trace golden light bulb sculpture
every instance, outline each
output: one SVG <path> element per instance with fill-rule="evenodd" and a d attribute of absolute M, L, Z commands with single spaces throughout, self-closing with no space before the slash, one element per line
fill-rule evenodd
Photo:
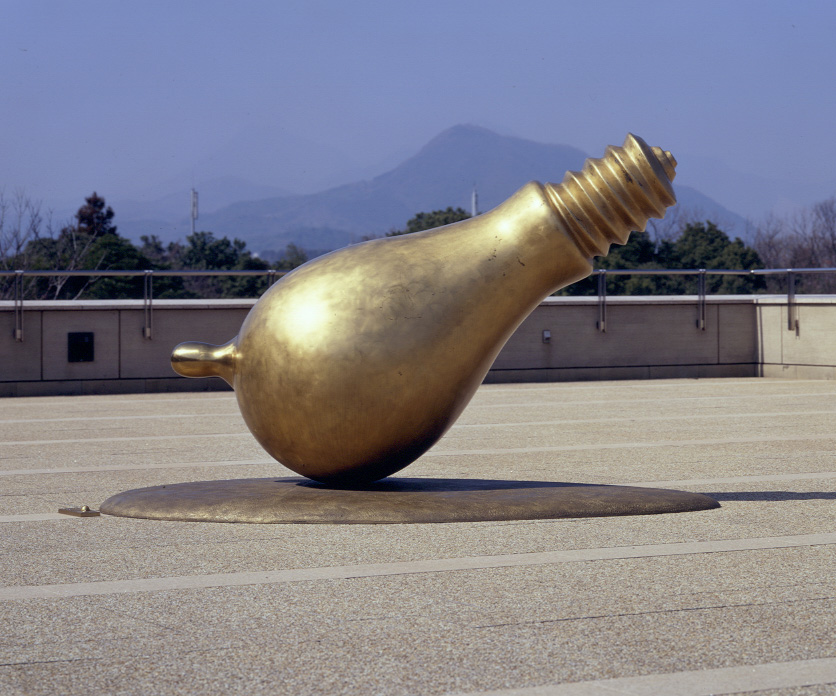
<path fill-rule="evenodd" d="M 608 147 L 604 158 L 588 160 L 580 173 L 568 172 L 560 185 L 530 182 L 497 208 L 483 215 L 437 229 L 357 244 L 315 259 L 281 278 L 253 307 L 236 338 L 221 347 L 191 342 L 178 345 L 171 356 L 174 370 L 187 377 L 221 376 L 234 388 L 244 419 L 254 436 L 269 454 L 293 471 L 320 482 L 359 484 L 383 478 L 407 466 L 434 445 L 463 411 L 512 332 L 547 295 L 592 273 L 592 257 L 607 254 L 611 243 L 625 243 L 631 230 L 643 230 L 650 216 L 660 218 L 676 200 L 671 185 L 677 163 L 670 154 L 630 134 L 622 147 Z"/>

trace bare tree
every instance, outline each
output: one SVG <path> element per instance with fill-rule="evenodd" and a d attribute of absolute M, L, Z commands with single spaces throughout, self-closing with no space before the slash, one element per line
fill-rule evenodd
<path fill-rule="evenodd" d="M 0 260 L 3 270 L 7 270 L 23 255 L 29 242 L 40 237 L 43 222 L 39 203 L 29 198 L 21 191 L 16 191 L 10 198 L 6 195 L 4 190 L 0 189 Z"/>
<path fill-rule="evenodd" d="M 770 216 L 759 226 L 755 235 L 754 246 L 767 268 L 815 268 L 836 267 L 836 198 L 831 198 L 784 218 Z M 807 293 L 836 293 L 836 274 L 807 274 L 798 278 L 797 290 Z M 767 280 L 767 288 L 774 292 L 786 292 L 786 279 L 773 277 Z"/>
<path fill-rule="evenodd" d="M 58 234 L 53 227 L 51 212 L 44 218 L 40 202 L 33 199 L 20 189 L 10 196 L 0 189 L 0 270 L 6 271 L 25 270 L 80 270 L 84 268 L 89 257 L 88 251 L 96 238 L 81 232 L 77 226 L 69 221 Z M 55 276 L 45 278 L 27 277 L 22 288 L 24 297 L 32 299 L 57 299 L 68 280 L 68 276 Z M 15 278 L 3 276 L 0 280 L 0 299 L 11 299 L 15 294 Z M 76 294 L 76 299 L 87 286 L 86 284 Z"/>
<path fill-rule="evenodd" d="M 92 268 L 88 262 L 90 250 L 97 238 L 81 233 L 76 225 L 68 225 L 63 228 L 55 241 L 55 259 L 54 270 L 97 270 L 105 259 L 105 256 L 100 256 Z M 64 275 L 48 276 L 45 293 L 42 293 L 42 299 L 58 299 L 71 277 Z M 69 299 L 78 299 L 95 279 L 87 277 L 84 282 L 79 284 L 74 295 Z"/>
<path fill-rule="evenodd" d="M 27 196 L 22 190 L 17 190 L 10 197 L 0 188 L 0 270 L 9 271 L 24 269 L 30 266 L 30 255 L 33 250 L 33 246 L 44 234 L 51 235 L 51 229 L 45 229 L 40 203 Z M 0 278 L 0 299 L 10 299 L 14 294 L 14 279 L 9 277 Z M 24 290 L 30 290 L 34 284 L 31 279 Z"/>
<path fill-rule="evenodd" d="M 661 220 L 652 218 L 648 220 L 646 230 L 654 243 L 658 244 L 663 241 L 674 242 L 688 224 L 695 224 L 706 219 L 699 208 L 688 208 L 678 205 L 668 209 L 665 215 Z"/>

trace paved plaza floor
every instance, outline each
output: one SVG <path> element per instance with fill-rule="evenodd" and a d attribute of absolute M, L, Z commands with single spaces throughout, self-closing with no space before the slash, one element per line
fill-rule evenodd
<path fill-rule="evenodd" d="M 636 694 L 836 694 L 836 382 L 757 379 L 485 385 L 442 442 L 402 473 L 411 477 L 501 479 L 639 485 L 703 492 L 722 503 L 719 509 L 677 514 L 575 519 L 434 524 L 264 525 L 148 521 L 107 516 L 80 518 L 56 514 L 59 508 L 86 505 L 96 508 L 108 497 L 126 489 L 188 481 L 292 475 L 263 452 L 246 429 L 231 393 L 161 394 L 0 399 L 0 694 L 500 694 L 504 696 Z"/>

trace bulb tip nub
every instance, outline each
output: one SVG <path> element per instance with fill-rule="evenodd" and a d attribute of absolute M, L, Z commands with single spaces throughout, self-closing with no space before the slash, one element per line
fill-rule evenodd
<path fill-rule="evenodd" d="M 675 167 L 678 165 L 676 160 L 670 151 L 663 150 L 662 148 L 654 146 L 651 149 L 653 153 L 662 166 L 669 180 L 672 182 L 676 174 Z"/>
<path fill-rule="evenodd" d="M 232 385 L 235 368 L 235 338 L 226 344 L 219 346 L 196 342 L 185 342 L 176 346 L 171 357 L 171 365 L 176 373 L 185 377 L 209 377 L 216 376 L 222 378 Z"/>

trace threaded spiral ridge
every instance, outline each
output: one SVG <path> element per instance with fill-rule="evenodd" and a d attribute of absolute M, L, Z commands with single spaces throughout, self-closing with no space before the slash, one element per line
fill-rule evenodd
<path fill-rule="evenodd" d="M 587 160 L 581 172 L 567 172 L 561 184 L 547 184 L 546 188 L 566 230 L 583 253 L 589 258 L 607 253 L 612 243 L 625 244 L 631 231 L 643 231 L 649 218 L 663 218 L 666 208 L 677 202 L 671 183 L 675 175 L 676 161 L 670 153 L 657 147 L 650 148 L 640 137 L 628 134 L 622 147 L 608 147 L 603 158 Z"/>

